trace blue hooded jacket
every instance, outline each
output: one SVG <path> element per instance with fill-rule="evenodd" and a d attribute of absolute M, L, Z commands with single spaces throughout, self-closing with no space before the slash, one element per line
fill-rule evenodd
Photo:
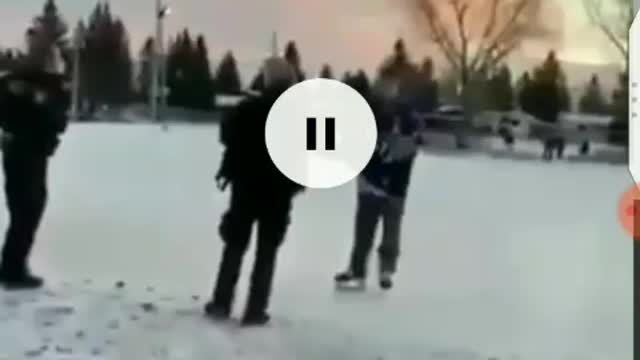
<path fill-rule="evenodd" d="M 412 116 L 409 106 L 396 106 L 378 114 L 379 132 L 378 143 L 371 159 L 361 174 L 359 180 L 359 192 L 368 192 L 375 195 L 405 198 L 407 194 L 414 162 L 417 152 L 419 143 L 418 138 L 420 127 L 416 118 Z"/>

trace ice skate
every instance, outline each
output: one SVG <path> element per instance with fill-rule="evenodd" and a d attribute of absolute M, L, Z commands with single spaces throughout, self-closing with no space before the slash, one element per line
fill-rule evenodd
<path fill-rule="evenodd" d="M 246 327 L 257 326 L 263 326 L 269 323 L 271 318 L 269 314 L 263 311 L 264 312 L 258 312 L 254 313 L 250 312 L 245 315 L 242 320 L 241 325 Z"/>
<path fill-rule="evenodd" d="M 387 290 L 391 289 L 393 286 L 392 273 L 388 271 L 381 271 L 379 277 L 379 284 L 382 289 Z"/>
<path fill-rule="evenodd" d="M 351 271 L 345 271 L 347 272 L 338 273 L 334 278 L 336 285 L 337 289 L 348 290 L 364 290 L 366 287 L 366 282 L 364 277 L 355 277 Z"/>

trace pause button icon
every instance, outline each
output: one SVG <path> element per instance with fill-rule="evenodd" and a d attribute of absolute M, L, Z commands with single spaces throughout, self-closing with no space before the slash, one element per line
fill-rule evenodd
<path fill-rule="evenodd" d="M 317 150 L 317 123 L 315 117 L 308 117 L 306 127 L 306 149 L 309 151 L 313 151 Z M 335 118 L 331 117 L 325 117 L 325 150 L 331 151 L 335 150 Z"/>
<path fill-rule="evenodd" d="M 370 160 L 377 142 L 377 129 L 374 114 L 366 99 L 351 87 L 337 80 L 323 79 L 311 79 L 293 85 L 280 95 L 270 109 L 265 126 L 265 143 L 271 159 L 279 171 L 289 179 L 308 188 L 327 189 L 345 184 L 358 176 Z"/>

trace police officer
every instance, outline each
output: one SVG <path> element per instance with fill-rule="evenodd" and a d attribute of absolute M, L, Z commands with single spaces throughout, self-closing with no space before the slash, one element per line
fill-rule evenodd
<path fill-rule="evenodd" d="M 244 325 L 264 325 L 271 319 L 267 311 L 272 286 L 278 251 L 284 239 L 289 223 L 293 197 L 302 190 L 301 186 L 291 181 L 277 169 L 270 159 L 265 142 L 264 132 L 267 116 L 272 106 L 281 94 L 298 80 L 294 69 L 282 58 L 272 58 L 267 60 L 263 68 L 265 83 L 264 92 L 258 96 L 252 96 L 240 103 L 223 125 L 221 138 L 226 147 L 222 163 L 217 178 L 219 188 L 223 189 L 229 184 L 231 188 L 230 207 L 223 217 L 220 227 L 220 234 L 224 243 L 224 247 L 213 297 L 205 307 L 206 315 L 218 320 L 228 318 L 232 310 L 236 285 L 239 277 L 243 259 L 249 244 L 253 224 L 257 223 L 257 250 L 251 280 L 249 297 L 242 321 Z"/>
<path fill-rule="evenodd" d="M 27 54 L 18 60 L 11 71 L 0 79 L 0 127 L 2 131 L 3 167 L 4 172 L 6 200 L 10 219 L 1 256 L 0 269 L 0 284 L 7 289 L 28 289 L 41 287 L 44 281 L 29 271 L 28 260 L 46 204 L 47 196 L 47 174 L 48 160 L 58 146 L 59 136 L 65 129 L 67 124 L 66 112 L 69 106 L 69 98 L 66 83 L 62 75 L 58 73 L 54 40 L 39 28 L 30 28 L 27 33 Z"/>

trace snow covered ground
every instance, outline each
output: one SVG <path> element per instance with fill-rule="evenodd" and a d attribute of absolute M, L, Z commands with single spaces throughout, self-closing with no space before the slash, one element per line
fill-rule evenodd
<path fill-rule="evenodd" d="M 392 360 L 431 359 L 464 360 L 495 358 L 509 360 L 626 360 L 632 358 L 632 243 L 618 224 L 616 208 L 620 194 L 632 183 L 625 166 L 580 163 L 497 160 L 484 155 L 452 156 L 421 155 L 415 166 L 406 213 L 402 255 L 396 288 L 385 294 L 372 285 L 364 294 L 335 293 L 331 276 L 345 266 L 351 241 L 355 196 L 353 183 L 333 190 L 309 191 L 296 200 L 292 226 L 280 257 L 273 299 L 274 322 L 269 328 L 248 330 L 208 322 L 199 314 L 212 286 L 222 246 L 217 235 L 218 220 L 226 206 L 227 194 L 215 191 L 213 179 L 221 154 L 216 126 L 175 126 L 167 132 L 148 124 L 128 125 L 85 124 L 72 126 L 52 164 L 50 204 L 33 256 L 34 270 L 48 276 L 49 290 L 12 294 L 0 292 L 0 359 L 131 359 Z M 245 300 L 247 271 L 239 289 L 239 300 Z M 6 211 L 1 211 L 0 226 L 6 227 Z M 118 280 L 126 282 L 122 290 L 113 286 Z"/>

